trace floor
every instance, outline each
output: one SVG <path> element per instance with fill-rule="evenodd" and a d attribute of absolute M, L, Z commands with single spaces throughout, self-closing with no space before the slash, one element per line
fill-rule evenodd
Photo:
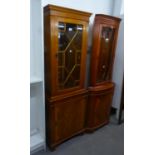
<path fill-rule="evenodd" d="M 90 134 L 86 134 L 78 136 L 75 137 L 58 146 L 55 151 L 51 152 L 48 148 L 46 152 L 45 151 L 41 151 L 33 155 L 124 155 L 124 123 L 117 125 L 116 121 L 114 121 L 114 118 L 112 118 L 109 124 L 97 130 L 94 133 Z"/>

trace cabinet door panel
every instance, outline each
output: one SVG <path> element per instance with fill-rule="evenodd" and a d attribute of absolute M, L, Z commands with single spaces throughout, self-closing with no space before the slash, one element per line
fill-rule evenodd
<path fill-rule="evenodd" d="M 80 87 L 81 83 L 80 84 L 82 76 L 81 72 L 82 74 L 81 70 L 84 68 L 82 66 L 84 65 L 82 61 L 82 56 L 86 55 L 83 52 L 85 51 L 84 48 L 83 42 L 85 42 L 85 24 L 80 22 L 76 20 L 72 20 L 60 19 L 56 21 L 57 25 L 57 33 L 58 37 L 57 42 L 57 48 L 56 55 L 57 63 L 55 67 L 58 69 L 56 69 L 57 71 L 57 82 L 56 87 L 57 85 L 57 91 L 64 91 L 68 89 Z"/>
<path fill-rule="evenodd" d="M 100 31 L 101 31 L 100 34 L 100 45 L 99 52 L 98 65 L 97 70 L 98 68 L 97 75 L 97 81 L 96 81 L 97 83 L 102 82 L 106 80 L 109 80 L 110 76 L 110 69 L 112 65 L 113 61 L 112 63 L 112 55 L 113 49 L 112 51 L 114 39 L 115 29 L 105 26 L 101 26 Z"/>
<path fill-rule="evenodd" d="M 95 110 L 94 124 L 97 125 L 98 125 L 108 122 L 109 118 L 110 111 L 112 98 L 112 93 L 109 93 L 109 94 L 98 96 L 96 97 Z"/>
<path fill-rule="evenodd" d="M 56 105 L 55 106 L 55 112 L 54 110 L 55 117 L 54 115 L 55 121 L 54 125 L 55 137 L 55 141 L 60 141 L 64 139 L 66 139 L 70 137 L 75 134 L 84 129 L 85 123 L 85 119 L 86 103 L 86 99 L 84 98 L 80 99 L 73 99 L 67 102 L 63 103 L 63 102 Z"/>

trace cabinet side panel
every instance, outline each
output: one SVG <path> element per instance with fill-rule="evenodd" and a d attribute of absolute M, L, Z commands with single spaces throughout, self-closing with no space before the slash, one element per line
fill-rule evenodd
<path fill-rule="evenodd" d="M 50 32 L 51 34 L 50 25 L 50 16 L 46 15 L 44 15 L 44 57 L 45 61 L 44 59 L 45 65 L 45 89 L 47 94 L 51 94 L 51 37 Z"/>
<path fill-rule="evenodd" d="M 100 34 L 99 29 L 100 31 L 99 27 L 100 29 L 99 25 L 94 22 L 93 29 L 93 38 L 92 42 L 93 40 L 92 51 L 91 56 L 90 71 L 90 85 L 93 86 L 95 85 L 97 72 L 97 66 L 99 51 L 99 38 Z"/>
<path fill-rule="evenodd" d="M 82 46 L 83 49 L 81 66 L 82 66 L 81 69 L 81 85 L 82 87 L 80 88 L 84 88 L 85 86 L 86 72 L 86 62 L 87 52 L 88 48 L 87 50 L 88 40 L 88 24 L 86 21 L 85 26 L 85 31 L 84 32 L 82 45 L 83 47 Z"/>
<path fill-rule="evenodd" d="M 52 147 L 52 144 L 55 138 L 55 130 L 54 125 L 55 119 L 54 115 L 56 114 L 54 114 L 55 108 L 54 107 L 49 105 L 46 100 L 46 135 L 47 139 L 46 137 L 47 145 L 48 143 L 49 147 Z"/>

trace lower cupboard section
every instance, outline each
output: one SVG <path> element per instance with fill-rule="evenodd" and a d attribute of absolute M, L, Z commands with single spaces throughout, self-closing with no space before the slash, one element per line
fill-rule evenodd
<path fill-rule="evenodd" d="M 106 91 L 98 94 L 91 94 L 89 95 L 89 99 L 88 101 L 89 103 L 87 117 L 87 126 L 86 124 L 87 128 L 88 133 L 89 132 L 93 131 L 98 128 L 109 123 L 110 113 L 112 100 L 113 94 L 113 89 L 109 90 L 104 90 Z"/>
<path fill-rule="evenodd" d="M 74 96 L 70 97 L 64 101 L 65 100 L 60 101 L 56 101 L 53 103 L 48 105 L 46 110 L 47 114 L 46 118 L 47 122 L 47 142 L 50 148 L 55 148 L 55 146 L 72 137 L 73 136 L 78 134 L 84 131 L 86 122 L 85 123 L 86 118 L 86 114 L 87 100 L 88 97 L 84 95 L 85 96 L 82 95 L 77 97 Z"/>
<path fill-rule="evenodd" d="M 68 139 L 78 134 L 85 132 L 91 132 L 100 127 L 108 123 L 109 121 L 110 112 L 113 93 L 113 89 L 114 89 L 113 85 L 112 85 L 106 89 L 99 88 L 94 88 L 87 93 L 82 94 L 69 97 L 67 97 L 57 100 L 52 101 L 47 103 L 46 110 L 46 123 L 47 143 L 50 148 L 53 149 L 58 145 Z"/>

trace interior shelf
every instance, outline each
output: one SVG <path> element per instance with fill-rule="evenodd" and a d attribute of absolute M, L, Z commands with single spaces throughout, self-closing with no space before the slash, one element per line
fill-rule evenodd
<path fill-rule="evenodd" d="M 30 142 L 30 149 L 31 151 L 35 150 L 35 149 L 43 146 L 44 144 L 44 140 L 41 136 L 39 132 L 36 133 L 31 135 Z"/>
<path fill-rule="evenodd" d="M 31 78 L 30 79 L 30 84 L 38 83 L 43 81 L 41 78 L 37 77 L 33 77 Z"/>

